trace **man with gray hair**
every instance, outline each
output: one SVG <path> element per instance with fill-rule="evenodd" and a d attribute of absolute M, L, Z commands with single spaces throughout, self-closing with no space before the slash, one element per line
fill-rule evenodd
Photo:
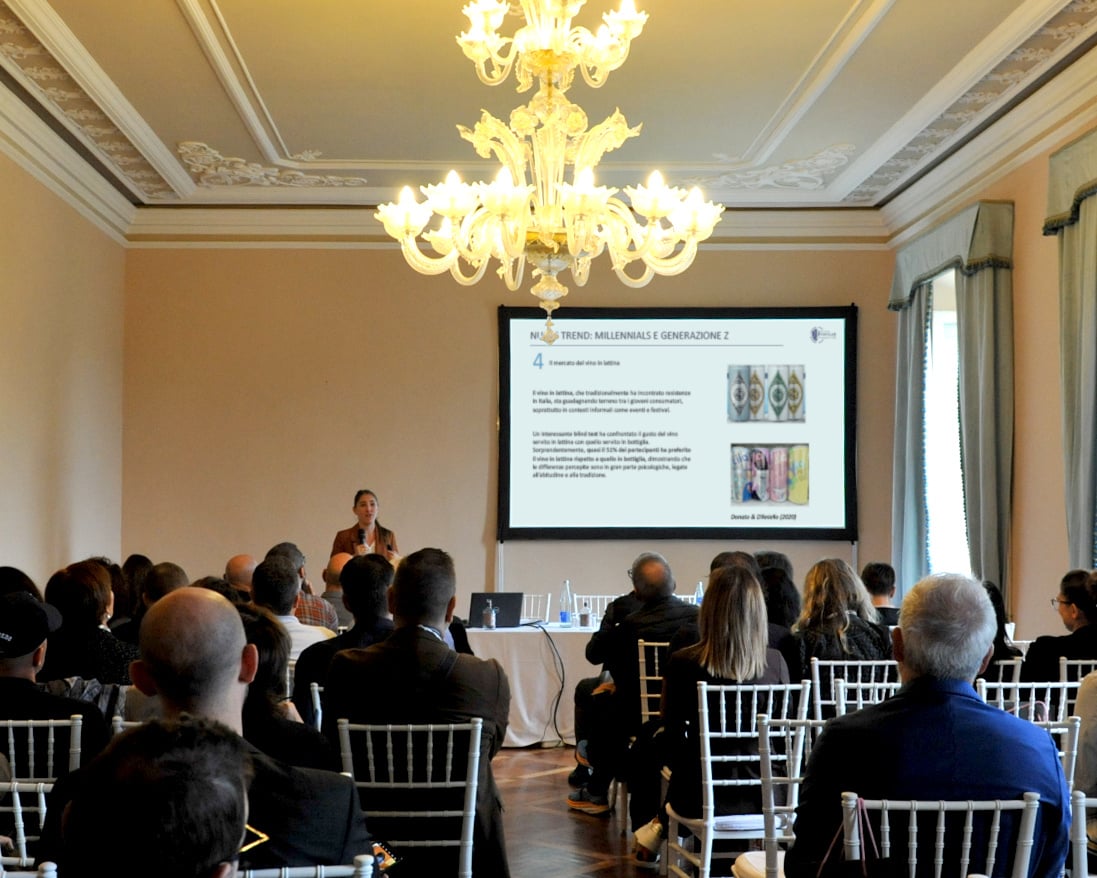
<path fill-rule="evenodd" d="M 981 701 L 970 683 L 985 667 L 992 653 L 997 623 L 988 597 L 980 582 L 958 575 L 942 574 L 924 578 L 905 596 L 898 626 L 892 633 L 894 654 L 899 663 L 902 688 L 889 700 L 829 721 L 811 754 L 801 789 L 795 828 L 796 839 L 786 856 L 784 873 L 790 877 L 842 874 L 841 844 L 828 851 L 842 823 L 840 794 L 853 791 L 863 798 L 950 800 L 1018 799 L 1025 791 L 1039 793 L 1040 807 L 1029 875 L 1059 875 L 1067 854 L 1070 799 L 1056 749 L 1047 731 Z M 926 835 L 926 857 L 932 861 L 933 834 Z"/>

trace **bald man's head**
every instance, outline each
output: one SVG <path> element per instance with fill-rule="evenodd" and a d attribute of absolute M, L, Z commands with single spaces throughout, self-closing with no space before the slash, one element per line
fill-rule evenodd
<path fill-rule="evenodd" d="M 140 672 L 135 678 L 149 680 L 166 705 L 175 710 L 206 714 L 205 705 L 222 701 L 247 674 L 241 669 L 246 643 L 244 629 L 238 612 L 230 602 L 212 590 L 188 586 L 172 592 L 150 607 L 141 625 L 139 638 Z"/>
<path fill-rule="evenodd" d="M 232 585 L 245 590 L 250 589 L 253 571 L 257 565 L 256 559 L 250 555 L 242 554 L 231 557 L 226 564 L 224 578 Z"/>
<path fill-rule="evenodd" d="M 337 590 L 341 588 L 340 579 L 340 575 L 345 565 L 354 556 L 348 553 L 337 553 L 332 555 L 322 575 L 325 583 L 329 589 Z"/>

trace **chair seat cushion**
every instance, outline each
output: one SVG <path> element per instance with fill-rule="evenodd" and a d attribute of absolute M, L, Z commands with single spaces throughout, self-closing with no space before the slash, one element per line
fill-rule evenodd
<path fill-rule="evenodd" d="M 732 867 L 732 872 L 735 878 L 765 878 L 765 851 L 750 851 L 741 854 L 737 857 Z M 783 850 L 777 852 L 778 870 L 778 875 L 783 878 L 784 872 L 783 868 L 785 854 Z"/>
<path fill-rule="evenodd" d="M 764 816 L 760 814 L 743 814 L 719 816 L 715 819 L 714 824 L 716 831 L 721 832 L 754 831 L 762 831 L 764 827 Z"/>

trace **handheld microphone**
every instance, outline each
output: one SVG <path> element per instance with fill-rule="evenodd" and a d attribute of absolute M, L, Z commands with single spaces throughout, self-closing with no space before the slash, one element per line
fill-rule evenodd
<path fill-rule="evenodd" d="M 358 540 L 359 544 L 366 545 L 366 532 L 364 528 L 358 528 Z"/>

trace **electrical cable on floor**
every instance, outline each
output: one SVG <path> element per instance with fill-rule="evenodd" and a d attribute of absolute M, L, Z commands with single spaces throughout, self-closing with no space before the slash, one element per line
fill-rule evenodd
<path fill-rule="evenodd" d="M 542 631 L 545 636 L 553 654 L 553 661 L 560 685 L 552 702 L 551 720 L 546 722 L 541 735 L 542 742 L 551 722 L 556 735 L 557 741 L 554 746 L 565 746 L 566 743 L 558 725 L 558 713 L 560 702 L 563 696 L 566 682 L 565 665 L 558 648 L 545 624 L 541 622 L 525 623 Z"/>

